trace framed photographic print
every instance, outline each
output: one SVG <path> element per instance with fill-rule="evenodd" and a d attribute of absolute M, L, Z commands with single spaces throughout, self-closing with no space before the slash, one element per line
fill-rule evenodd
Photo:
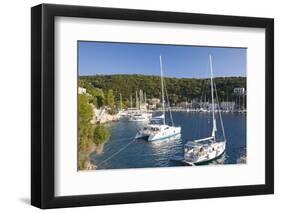
<path fill-rule="evenodd" d="M 31 8 L 31 32 L 32 46 L 31 81 L 32 109 L 31 204 L 41 208 L 51 208 L 191 199 L 266 194 L 273 194 L 274 188 L 274 20 L 269 18 L 261 18 L 137 10 L 43 4 Z"/>

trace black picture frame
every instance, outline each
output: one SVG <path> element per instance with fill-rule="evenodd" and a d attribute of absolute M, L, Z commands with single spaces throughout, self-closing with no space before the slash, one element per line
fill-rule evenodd
<path fill-rule="evenodd" d="M 42 4 L 31 8 L 31 204 L 43 209 L 52 208 L 114 204 L 147 202 L 177 200 L 187 199 L 210 198 L 267 194 L 274 194 L 274 20 L 269 18 L 244 17 L 201 14 L 156 11 L 121 9 L 95 7 Z M 265 184 L 259 185 L 235 186 L 230 186 L 210 188 L 188 189 L 136 192 L 88 195 L 78 195 L 57 197 L 54 195 L 55 183 L 54 158 L 55 148 L 54 144 L 55 126 L 55 107 L 54 62 L 55 58 L 54 35 L 54 21 L 57 16 L 109 19 L 154 22 L 209 25 L 228 26 L 259 28 L 264 28 L 266 33 L 265 63 L 265 83 L 266 87 L 265 126 Z"/>

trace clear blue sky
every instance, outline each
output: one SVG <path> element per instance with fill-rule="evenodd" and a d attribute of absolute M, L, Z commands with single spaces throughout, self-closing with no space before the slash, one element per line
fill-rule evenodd
<path fill-rule="evenodd" d="M 208 58 L 209 54 L 212 54 L 214 75 L 215 77 L 234 76 L 246 76 L 246 60 L 247 48 L 227 48 L 211 47 L 189 46 L 166 45 L 144 44 L 122 43 L 98 42 L 94 42 L 78 41 L 78 58 L 79 56 L 78 67 L 79 75 L 91 75 L 130 74 L 160 75 L 159 61 L 159 57 L 161 54 L 163 62 L 164 76 L 168 77 L 187 78 L 204 78 L 209 77 L 208 64 Z"/>

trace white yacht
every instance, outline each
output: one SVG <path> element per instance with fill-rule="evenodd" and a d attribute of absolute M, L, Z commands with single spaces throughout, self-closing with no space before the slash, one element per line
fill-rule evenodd
<path fill-rule="evenodd" d="M 136 111 L 129 116 L 129 121 L 134 122 L 149 123 L 149 122 L 152 117 L 152 113 L 148 112 L 146 106 L 145 106 L 141 108 L 141 105 L 146 105 L 144 104 L 143 103 L 141 92 L 143 91 L 140 91 L 140 101 L 139 99 L 137 90 L 136 92 Z"/>
<path fill-rule="evenodd" d="M 202 107 L 199 109 L 199 112 L 208 112 L 208 110 Z"/>
<path fill-rule="evenodd" d="M 137 130 L 137 133 L 135 137 L 137 139 L 141 138 L 145 139 L 149 142 L 160 141 L 176 136 L 181 134 L 181 127 L 176 127 L 173 125 L 171 126 L 166 124 L 165 117 L 165 108 L 164 87 L 163 72 L 162 63 L 162 59 L 160 55 L 160 61 L 161 81 L 161 85 L 162 91 L 161 89 L 162 97 L 162 108 L 163 114 L 160 116 L 154 117 L 150 120 L 156 120 L 160 121 L 160 124 L 149 124 Z M 171 120 L 173 124 L 173 121 L 171 111 L 170 112 Z"/>
<path fill-rule="evenodd" d="M 140 130 L 138 130 L 138 132 L 136 136 L 136 139 L 140 138 L 144 138 L 145 139 L 149 142 L 164 140 L 165 139 L 176 136 L 180 134 L 181 134 L 181 127 L 176 127 L 163 124 L 151 124 L 144 127 Z"/>
<path fill-rule="evenodd" d="M 141 112 L 138 112 L 134 113 L 134 114 L 130 116 L 129 121 L 136 122 L 145 122 L 149 123 L 150 119 L 152 118 L 152 114 L 151 113 Z"/>
<path fill-rule="evenodd" d="M 214 91 L 215 89 L 216 99 L 217 101 L 218 99 L 216 90 L 216 86 L 214 85 L 213 78 L 212 62 L 212 58 L 213 57 L 209 56 L 209 62 L 211 78 L 211 85 L 212 107 L 212 121 L 213 119 L 212 126 L 212 132 L 210 137 L 195 140 L 187 142 L 184 147 L 184 156 L 182 160 L 182 162 L 187 163 L 185 164 L 193 165 L 202 163 L 213 160 L 219 157 L 224 153 L 226 145 L 226 139 L 224 131 L 223 122 L 220 110 L 217 110 L 220 118 L 221 126 L 222 131 L 223 135 L 222 139 L 218 139 L 216 134 L 217 130 L 215 114 L 214 99 Z"/>

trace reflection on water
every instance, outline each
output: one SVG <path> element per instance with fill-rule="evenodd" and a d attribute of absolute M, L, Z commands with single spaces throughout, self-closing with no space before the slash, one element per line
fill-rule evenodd
<path fill-rule="evenodd" d="M 210 123 L 211 119 L 211 114 L 209 113 L 173 112 L 174 121 L 176 126 L 181 126 L 182 130 L 181 134 L 171 139 L 165 139 L 165 141 L 161 141 L 149 143 L 143 140 L 134 140 L 135 135 L 140 123 L 129 122 L 125 119 L 107 125 L 111 132 L 111 138 L 104 146 L 103 153 L 99 155 L 93 153 L 91 156 L 92 161 L 98 166 L 98 169 L 110 169 L 133 168 L 166 167 L 179 166 L 183 166 L 183 164 L 170 160 L 176 155 L 183 155 L 183 145 L 188 141 L 201 137 L 207 137 L 210 133 L 212 127 Z M 223 113 L 224 126 L 227 140 L 225 153 L 219 158 L 203 165 L 229 164 L 246 163 L 246 114 L 236 113 Z M 218 125 L 218 132 L 221 132 L 219 127 Z"/>

